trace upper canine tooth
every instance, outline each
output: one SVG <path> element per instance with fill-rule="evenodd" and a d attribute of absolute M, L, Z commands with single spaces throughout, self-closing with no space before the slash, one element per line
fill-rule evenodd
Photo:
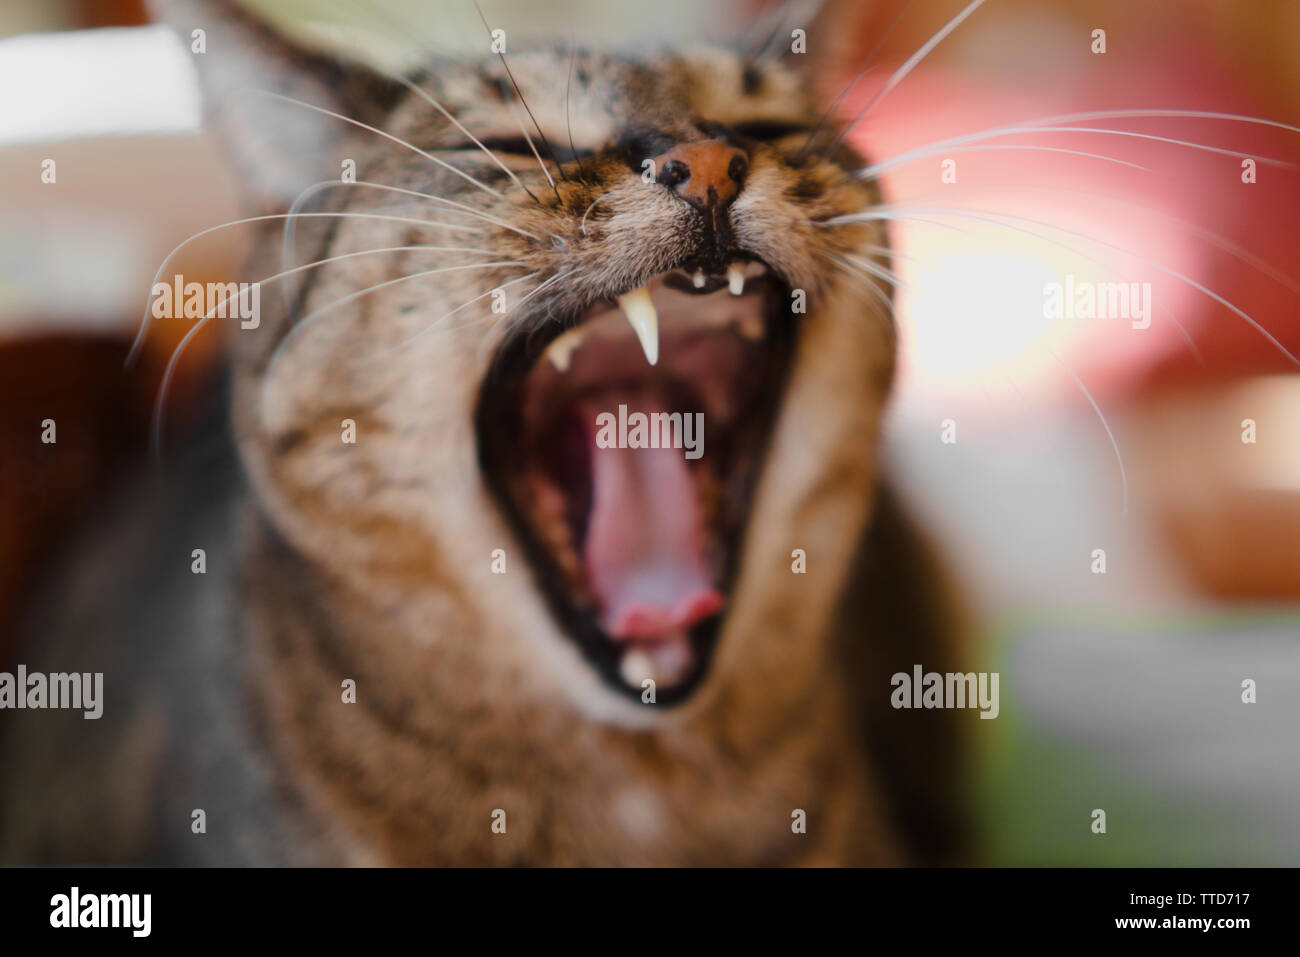
<path fill-rule="evenodd" d="M 703 288 L 706 282 L 706 278 L 702 269 L 697 269 L 692 278 L 693 284 L 695 288 Z"/>
<path fill-rule="evenodd" d="M 745 267 L 738 262 L 733 262 L 728 268 L 727 273 L 730 293 L 734 296 L 739 296 L 743 294 L 745 282 Z"/>
<path fill-rule="evenodd" d="M 648 362 L 652 366 L 658 363 L 659 342 L 657 313 L 648 288 L 644 285 L 618 297 L 618 303 L 632 327 L 642 347 Z"/>

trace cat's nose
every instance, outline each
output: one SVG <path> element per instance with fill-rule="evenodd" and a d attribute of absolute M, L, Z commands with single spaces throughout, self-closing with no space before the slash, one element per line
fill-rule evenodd
<path fill-rule="evenodd" d="M 679 144 L 655 158 L 658 182 L 671 189 L 680 197 L 697 208 L 721 209 L 729 206 L 739 193 L 748 170 L 749 162 L 745 152 L 719 139 Z"/>

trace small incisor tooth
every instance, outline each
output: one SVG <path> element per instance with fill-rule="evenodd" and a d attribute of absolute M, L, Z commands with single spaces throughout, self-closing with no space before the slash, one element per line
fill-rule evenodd
<path fill-rule="evenodd" d="M 702 269 L 697 269 L 692 278 L 693 284 L 695 288 L 703 288 L 706 282 L 706 278 Z"/>
<path fill-rule="evenodd" d="M 743 294 L 745 282 L 745 268 L 740 262 L 733 262 L 728 268 L 727 273 L 730 293 L 734 296 L 739 296 Z"/>
<path fill-rule="evenodd" d="M 559 372 L 566 373 L 570 367 L 572 354 L 582 345 L 588 331 L 584 328 L 580 327 L 566 331 L 556 338 L 547 348 L 545 355 Z"/>
<path fill-rule="evenodd" d="M 619 305 L 632 327 L 641 345 L 648 362 L 652 366 L 658 363 L 659 342 L 657 313 L 648 288 L 644 285 L 618 297 Z"/>

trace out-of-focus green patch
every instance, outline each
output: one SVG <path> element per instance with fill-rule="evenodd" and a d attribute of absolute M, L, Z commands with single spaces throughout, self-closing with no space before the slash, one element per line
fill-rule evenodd
<path fill-rule="evenodd" d="M 1120 769 L 1108 768 L 1103 755 L 1043 732 L 1033 724 L 1010 692 L 1016 682 L 1002 681 L 999 719 L 981 723 L 992 727 L 980 729 L 980 752 L 973 784 L 980 843 L 977 863 L 994 866 L 1219 866 L 1282 864 L 1268 844 L 1245 835 L 1239 821 L 1241 809 L 1208 807 L 1181 793 L 1159 793 L 1142 785 Z M 1193 620 L 1108 619 L 1095 622 L 1097 629 L 1133 631 L 1199 631 L 1277 621 L 1276 617 L 1253 615 L 1211 615 Z M 983 669 L 1007 674 L 1012 649 L 1026 632 L 1046 619 L 1025 615 L 991 630 Z M 1092 833 L 1092 812 L 1096 807 L 1106 811 L 1106 834 Z"/>

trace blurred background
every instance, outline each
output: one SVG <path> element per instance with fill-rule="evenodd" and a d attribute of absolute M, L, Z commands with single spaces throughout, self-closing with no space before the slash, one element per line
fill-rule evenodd
<path fill-rule="evenodd" d="M 961 0 L 875 0 L 777 5 L 750 0 L 640 2 L 483 0 L 484 13 L 519 46 L 533 39 L 638 48 L 716 41 L 803 27 L 810 78 L 852 127 L 849 138 L 880 170 L 889 203 L 904 365 L 888 428 L 888 455 L 906 493 L 950 554 L 977 613 L 980 668 L 1002 673 L 1000 718 L 974 723 L 984 864 L 1300 864 L 1300 340 L 1300 130 L 1300 15 L 1293 0 L 988 0 L 884 96 L 888 79 L 965 5 Z M 0 590 L 0 655 L 8 665 L 13 625 L 50 562 L 95 512 L 111 482 L 145 460 L 148 420 L 163 365 L 187 329 L 182 322 L 154 323 L 139 367 L 121 368 L 159 262 L 189 235 L 247 214 L 219 143 L 205 134 L 192 53 L 132 0 L 8 0 L 0 10 Z M 249 0 L 303 39 L 407 70 L 428 56 L 482 51 L 482 26 L 469 0 Z M 1071 281 L 1150 284 L 1149 325 L 1123 318 L 1044 318 L 1044 286 Z M 237 279 L 250 233 L 228 228 L 186 247 L 173 270 L 200 282 Z M 168 421 L 183 432 L 217 373 L 217 334 L 194 340 L 168 398 Z M 1266 118 L 1273 126 L 1209 116 L 1155 116 L 1165 110 Z M 58 446 L 41 443 L 42 420 L 56 420 Z M 1107 811 L 1107 834 L 1090 831 L 1095 808 Z M 1257 683 L 1257 702 L 1242 702 L 1244 681 Z M 56 160 L 54 182 L 43 182 L 44 160 Z"/>

